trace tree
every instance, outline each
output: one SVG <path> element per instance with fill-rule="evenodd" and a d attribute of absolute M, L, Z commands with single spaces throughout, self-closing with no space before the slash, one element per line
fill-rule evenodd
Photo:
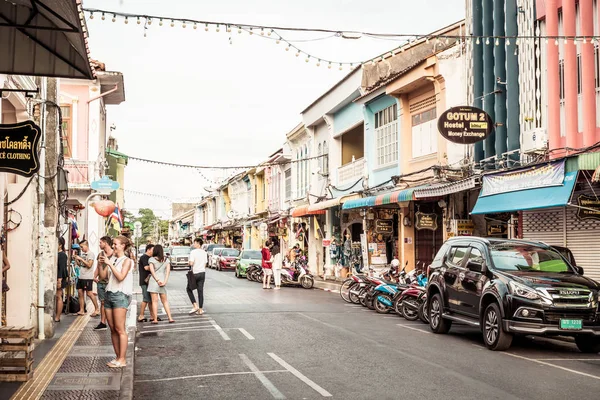
<path fill-rule="evenodd" d="M 168 238 L 168 221 L 162 220 L 154 214 L 152 210 L 148 208 L 141 208 L 138 212 L 138 216 L 131 218 L 134 222 L 138 221 L 142 223 L 142 242 L 148 240 L 154 243 L 159 243 L 161 238 Z"/>

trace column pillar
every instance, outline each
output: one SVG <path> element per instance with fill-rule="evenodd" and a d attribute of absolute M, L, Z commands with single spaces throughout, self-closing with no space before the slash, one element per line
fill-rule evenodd
<path fill-rule="evenodd" d="M 472 66 L 474 106 L 481 109 L 483 105 L 482 99 L 483 91 L 483 46 L 479 38 L 480 44 L 476 44 L 477 39 L 475 39 L 471 42 L 472 50 L 472 56 L 473 62 Z M 472 0 L 472 28 L 474 37 L 480 37 L 483 33 L 483 15 L 482 0 Z M 484 157 L 484 144 L 482 140 L 474 145 L 474 161 L 477 162 L 481 161 Z"/>
<path fill-rule="evenodd" d="M 493 31 L 495 36 L 499 38 L 494 41 L 494 74 L 497 80 L 501 82 L 506 82 L 506 56 L 505 39 L 500 37 L 505 37 L 505 16 L 504 1 L 495 1 L 493 17 L 494 25 Z M 504 84 L 496 82 L 496 88 L 499 92 L 495 96 L 495 121 L 496 125 L 495 132 L 495 152 L 498 157 L 507 152 L 507 130 L 506 126 L 507 112 L 506 108 L 507 86 Z"/>
<path fill-rule="evenodd" d="M 547 45 L 547 64 L 548 108 L 548 124 L 547 124 L 549 143 L 549 149 L 555 149 L 560 147 L 560 109 L 559 74 L 559 54 L 558 47 L 554 43 L 554 39 L 549 39 Z M 546 0 L 546 36 L 558 36 L 558 17 L 557 0 Z"/>
<path fill-rule="evenodd" d="M 595 72 L 594 45 L 591 43 L 581 45 L 582 77 L 583 129 L 583 146 L 590 146 L 596 142 L 596 104 L 595 81 Z M 590 37 L 594 36 L 593 9 L 593 4 L 592 0 L 580 0 L 581 31 L 586 40 L 591 42 Z"/>
<path fill-rule="evenodd" d="M 519 92 L 520 94 L 519 79 L 518 48 L 514 39 L 510 39 L 510 44 L 506 46 L 506 67 L 507 115 L 506 121 L 507 137 L 507 150 L 510 151 L 520 149 L 520 115 Z M 517 0 L 506 0 L 506 36 L 512 37 L 517 36 L 518 32 L 517 15 Z M 509 155 L 509 159 L 515 161 L 519 161 L 520 157 L 518 153 Z M 509 162 L 509 167 L 513 164 Z"/>
<path fill-rule="evenodd" d="M 494 40 L 488 37 L 493 36 L 494 17 L 493 12 L 493 0 L 483 0 L 483 33 L 487 38 L 482 41 L 483 53 L 483 89 L 484 93 L 483 104 L 483 109 L 493 117 L 495 114 L 495 99 L 492 93 L 495 89 L 494 62 Z M 485 140 L 484 147 L 484 154 L 485 158 L 493 157 L 496 153 L 495 148 L 495 133 L 493 133 Z"/>
<path fill-rule="evenodd" d="M 577 72 L 577 48 L 574 44 L 572 39 L 568 39 L 564 47 L 564 88 L 565 98 L 566 146 L 572 148 L 578 148 L 578 113 Z M 576 32 L 576 25 L 575 0 L 562 0 L 564 36 L 571 37 L 575 36 Z"/>

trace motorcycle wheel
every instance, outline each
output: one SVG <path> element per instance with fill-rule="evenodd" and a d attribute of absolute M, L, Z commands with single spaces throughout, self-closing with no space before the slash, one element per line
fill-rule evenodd
<path fill-rule="evenodd" d="M 409 321 L 414 321 L 418 319 L 419 317 L 418 310 L 416 310 L 408 306 L 407 302 L 413 302 L 414 304 L 414 300 L 405 300 L 402 305 L 402 311 L 405 319 Z"/>
<path fill-rule="evenodd" d="M 350 293 L 349 291 L 349 299 L 351 303 L 356 304 L 361 304 L 361 300 L 359 296 L 360 296 L 360 290 L 358 294 Z"/>
<path fill-rule="evenodd" d="M 301 281 L 301 286 L 305 289 L 310 289 L 313 287 L 314 283 L 314 281 L 312 277 L 308 276 L 304 276 Z"/>
<path fill-rule="evenodd" d="M 368 294 L 366 297 L 366 304 L 368 309 L 373 310 L 375 309 L 375 303 L 376 299 L 374 295 L 375 294 Z"/>
<path fill-rule="evenodd" d="M 402 302 L 400 297 L 398 297 L 394 302 L 394 309 L 398 315 L 398 316 L 403 317 L 404 317 L 404 314 L 402 310 Z"/>
<path fill-rule="evenodd" d="M 353 287 L 355 285 L 355 281 L 351 279 L 346 279 L 342 284 L 340 287 L 340 295 L 343 300 L 349 303 L 353 302 L 352 301 L 350 297 L 350 291 Z"/>
<path fill-rule="evenodd" d="M 376 312 L 382 314 L 386 314 L 390 312 L 391 308 L 388 306 L 379 301 L 378 298 L 380 296 L 385 298 L 391 302 L 391 300 L 392 300 L 390 296 L 386 294 L 378 294 L 376 293 L 374 297 L 374 305 Z"/>
<path fill-rule="evenodd" d="M 419 318 L 423 323 L 428 324 L 429 324 L 429 316 L 427 312 L 427 303 L 426 301 L 422 303 L 421 304 L 419 308 L 418 313 Z"/>
<path fill-rule="evenodd" d="M 365 294 L 366 289 L 363 288 L 359 293 L 359 302 L 362 306 L 366 307 L 367 305 L 366 300 L 367 298 Z"/>

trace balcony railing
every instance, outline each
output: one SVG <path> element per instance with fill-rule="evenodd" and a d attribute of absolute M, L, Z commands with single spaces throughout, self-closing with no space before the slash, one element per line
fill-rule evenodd
<path fill-rule="evenodd" d="M 68 159 L 66 159 L 64 165 L 64 169 L 69 172 L 68 179 L 69 187 L 74 188 L 86 189 L 90 188 L 90 183 L 88 177 L 88 168 L 89 164 L 88 161 L 83 161 Z"/>
<path fill-rule="evenodd" d="M 361 159 L 356 160 L 338 168 L 338 184 L 341 184 L 355 182 L 359 179 L 364 176 L 364 170 L 366 162 L 364 158 L 359 158 Z"/>

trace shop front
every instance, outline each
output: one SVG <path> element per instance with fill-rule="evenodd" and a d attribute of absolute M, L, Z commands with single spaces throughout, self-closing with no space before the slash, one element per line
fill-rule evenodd
<path fill-rule="evenodd" d="M 292 247 L 298 244 L 303 254 L 308 260 L 308 265 L 312 272 L 318 275 L 322 275 L 324 266 L 323 257 L 324 253 L 322 243 L 323 233 L 322 226 L 325 226 L 325 222 L 326 210 L 309 211 L 309 205 L 304 205 L 295 208 L 292 210 L 290 222 L 290 241 L 289 246 Z"/>

